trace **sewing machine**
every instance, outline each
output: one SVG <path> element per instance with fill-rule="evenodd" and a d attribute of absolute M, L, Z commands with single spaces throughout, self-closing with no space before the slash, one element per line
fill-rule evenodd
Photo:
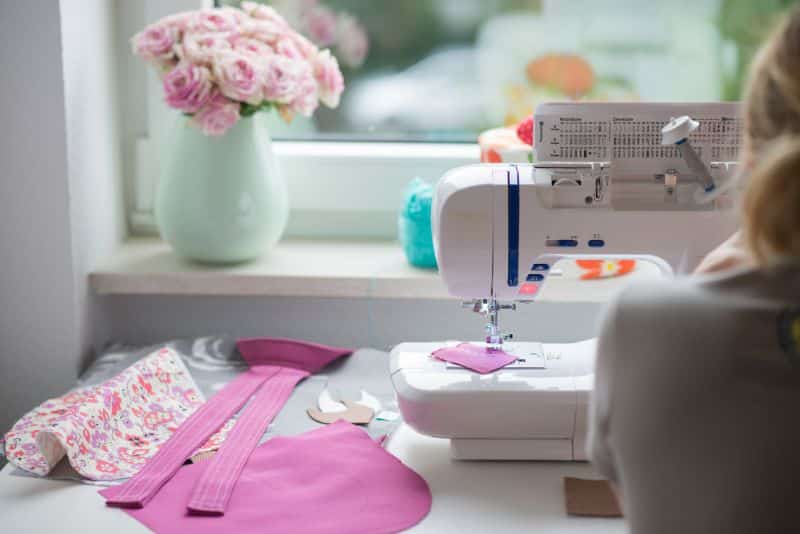
<path fill-rule="evenodd" d="M 557 103 L 539 105 L 534 114 L 534 164 L 471 165 L 450 170 L 437 185 L 432 211 L 434 241 L 441 277 L 450 295 L 467 300 L 463 305 L 486 317 L 486 335 L 481 343 L 491 350 L 502 350 L 517 357 L 514 363 L 486 376 L 436 359 L 431 353 L 454 342 L 402 343 L 391 352 L 391 375 L 404 420 L 422 434 L 451 439 L 451 456 L 461 459 L 534 460 L 585 460 L 587 406 L 593 382 L 595 339 L 556 344 L 517 340 L 500 329 L 499 313 L 516 309 L 518 304 L 550 300 L 571 302 L 576 306 L 607 300 L 623 285 L 638 278 L 666 278 L 691 271 L 706 254 L 735 232 L 737 224 L 731 209 L 736 163 L 742 126 L 735 103 Z M 537 335 L 534 323 L 524 336 Z"/>

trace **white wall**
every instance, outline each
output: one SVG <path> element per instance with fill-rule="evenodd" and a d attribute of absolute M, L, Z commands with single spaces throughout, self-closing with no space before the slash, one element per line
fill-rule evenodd
<path fill-rule="evenodd" d="M 107 324 L 102 301 L 92 296 L 88 286 L 88 273 L 111 254 L 125 235 L 121 166 L 121 153 L 118 82 L 124 84 L 117 76 L 117 34 L 115 26 L 117 20 L 115 3 L 107 0 L 60 0 L 68 166 L 69 175 L 71 227 L 76 299 L 80 316 L 78 321 L 80 351 L 85 354 L 89 352 L 95 339 L 102 343 Z"/>
<path fill-rule="evenodd" d="M 387 350 L 402 342 L 464 339 L 477 340 L 482 338 L 484 322 L 482 316 L 460 308 L 458 300 L 368 299 L 266 297 L 184 297 L 147 295 L 106 297 L 111 327 L 109 334 L 113 340 L 138 345 L 157 343 L 170 339 L 217 335 L 227 335 L 235 337 L 270 336 L 304 339 L 326 344 Z M 517 311 L 501 313 L 501 327 L 525 341 L 566 342 L 597 336 L 601 305 L 579 306 L 562 303 L 542 303 L 534 305 L 520 305 Z"/>
<path fill-rule="evenodd" d="M 3 81 L 0 85 L 0 124 L 3 132 L 0 147 L 0 403 L 0 429 L 4 429 L 34 401 L 59 392 L 75 375 L 81 364 L 77 346 L 75 306 L 75 281 L 72 260 L 68 195 L 66 132 L 62 78 L 61 40 L 58 9 L 45 2 L 10 2 L 3 5 L 0 20 L 0 63 L 3 69 Z"/>
<path fill-rule="evenodd" d="M 71 385 L 91 355 L 93 340 L 106 338 L 101 300 L 90 296 L 85 276 L 97 260 L 112 250 L 123 231 L 119 207 L 118 141 L 115 134 L 114 73 L 110 38 L 113 26 L 113 7 L 103 0 L 78 2 L 62 1 L 64 28 L 58 2 L 5 2 L 0 17 L 0 63 L 3 73 L 0 89 L 0 228 L 0 431 L 4 431 L 15 419 L 47 397 L 61 393 Z"/>

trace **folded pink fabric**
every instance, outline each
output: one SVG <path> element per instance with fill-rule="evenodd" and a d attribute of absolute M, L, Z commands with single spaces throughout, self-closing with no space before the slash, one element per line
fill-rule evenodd
<path fill-rule="evenodd" d="M 427 516 L 431 506 L 431 494 L 426 481 L 386 451 L 364 432 L 350 423 L 341 421 L 296 437 L 276 437 L 257 448 L 250 458 L 233 492 L 226 514 L 222 516 L 188 515 L 185 506 L 197 482 L 209 467 L 208 462 L 185 466 L 169 481 L 147 507 L 140 509 L 125 509 L 127 513 L 154 531 L 160 533 L 188 532 L 198 534 L 233 532 L 237 533 L 370 534 L 397 532 L 410 528 Z"/>
<path fill-rule="evenodd" d="M 222 513 L 244 465 L 267 426 L 287 400 L 295 384 L 304 377 L 321 369 L 336 359 L 351 354 L 351 350 L 292 340 L 271 338 L 244 339 L 236 344 L 250 368 L 193 413 L 136 476 L 127 482 L 103 492 L 107 505 L 136 508 L 145 506 L 174 474 L 197 447 L 241 409 L 254 393 L 269 383 L 258 403 L 251 403 L 240 416 L 219 451 L 209 462 L 211 473 L 200 482 L 197 495 L 191 498 L 193 509 L 198 512 Z M 188 498 L 183 507 L 190 504 Z"/>
<path fill-rule="evenodd" d="M 501 350 L 490 350 L 483 346 L 467 343 L 463 343 L 453 347 L 446 347 L 433 352 L 432 355 L 437 359 L 454 363 L 482 374 L 490 373 L 508 365 L 516 361 L 516 357 L 508 354 Z"/>

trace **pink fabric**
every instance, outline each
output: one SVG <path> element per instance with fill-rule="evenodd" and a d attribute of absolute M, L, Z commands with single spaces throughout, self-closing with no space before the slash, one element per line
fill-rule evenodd
<path fill-rule="evenodd" d="M 217 453 L 208 461 L 209 465 L 195 486 L 192 496 L 187 506 L 192 512 L 210 514 L 223 514 L 238 479 L 247 461 L 271 422 L 288 399 L 296 384 L 308 375 L 308 371 L 278 367 L 278 372 L 259 389 L 245 411 L 240 417 L 232 431 Z"/>
<path fill-rule="evenodd" d="M 146 508 L 124 510 L 156 533 L 188 532 L 194 534 L 231 533 L 376 534 L 402 531 L 416 524 L 426 516 L 431 506 L 431 493 L 425 480 L 383 449 L 364 432 L 348 422 L 341 421 L 296 437 L 276 437 L 257 448 L 248 461 L 231 497 L 225 516 L 188 515 L 185 506 L 198 481 L 209 467 L 207 462 L 184 466 L 165 486 Z"/>
<path fill-rule="evenodd" d="M 237 348 L 247 363 L 252 367 L 262 365 L 269 365 L 300 369 L 314 374 L 338 358 L 351 354 L 354 350 L 329 346 L 303 341 L 278 338 L 265 338 L 245 338 L 237 341 Z"/>
<path fill-rule="evenodd" d="M 60 397 L 48 400 L 21 418 L 6 435 L 5 455 L 14 466 L 44 477 L 65 455 L 76 472 L 90 480 L 113 480 L 131 477 L 167 442 L 178 427 L 202 404 L 204 399 L 176 352 L 167 347 L 146 356 L 114 377 L 100 384 L 76 390 Z M 195 445 L 202 448 L 191 453 L 212 449 L 214 444 L 200 441 Z M 215 443 L 223 440 L 223 431 L 211 437 Z"/>
<path fill-rule="evenodd" d="M 152 459 L 128 482 L 112 488 L 104 495 L 107 499 L 107 504 L 111 506 L 128 507 L 143 507 L 174 474 L 191 454 L 194 449 L 238 411 L 270 375 L 248 371 L 238 377 L 196 411 L 192 415 L 158 451 Z"/>
<path fill-rule="evenodd" d="M 437 359 L 454 363 L 482 374 L 490 373 L 508 365 L 516 361 L 516 357 L 508 354 L 501 350 L 490 350 L 483 346 L 467 343 L 463 343 L 454 347 L 446 347 L 433 352 L 433 356 Z"/>
<path fill-rule="evenodd" d="M 123 484 L 109 489 L 103 493 L 109 506 L 140 508 L 146 505 L 175 473 L 195 449 L 237 412 L 261 386 L 283 372 L 295 378 L 292 387 L 305 376 L 322 368 L 336 359 L 351 353 L 351 349 L 342 349 L 287 339 L 258 338 L 238 341 L 237 347 L 251 368 L 238 377 L 192 414 L 135 477 Z M 227 439 L 220 450 L 229 449 L 219 461 L 222 468 L 244 464 L 258 441 L 250 437 L 258 423 L 268 418 L 266 425 L 289 397 L 290 390 L 277 396 L 273 414 L 260 414 L 258 406 L 245 410 L 234 425 L 231 435 L 237 434 L 234 439 Z M 205 479 L 197 495 L 199 512 L 207 505 L 216 513 L 221 513 L 219 501 L 226 501 L 236 480 L 229 474 L 223 474 L 223 478 Z M 213 484 L 221 488 L 216 498 L 206 502 L 207 488 Z M 276 390 L 270 388 L 264 398 L 275 395 Z M 221 474 L 216 467 L 212 473 Z"/>

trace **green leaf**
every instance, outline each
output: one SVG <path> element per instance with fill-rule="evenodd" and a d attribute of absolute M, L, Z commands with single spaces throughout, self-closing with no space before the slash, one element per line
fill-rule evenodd
<path fill-rule="evenodd" d="M 257 112 L 262 111 L 269 111 L 272 107 L 272 103 L 264 101 L 258 105 L 254 105 L 244 102 L 241 103 L 240 110 L 240 115 L 243 117 L 248 117 L 253 115 Z"/>
<path fill-rule="evenodd" d="M 253 115 L 257 110 L 258 112 L 258 107 L 252 105 L 248 103 L 242 103 L 240 109 L 240 115 L 243 117 L 248 117 Z"/>

